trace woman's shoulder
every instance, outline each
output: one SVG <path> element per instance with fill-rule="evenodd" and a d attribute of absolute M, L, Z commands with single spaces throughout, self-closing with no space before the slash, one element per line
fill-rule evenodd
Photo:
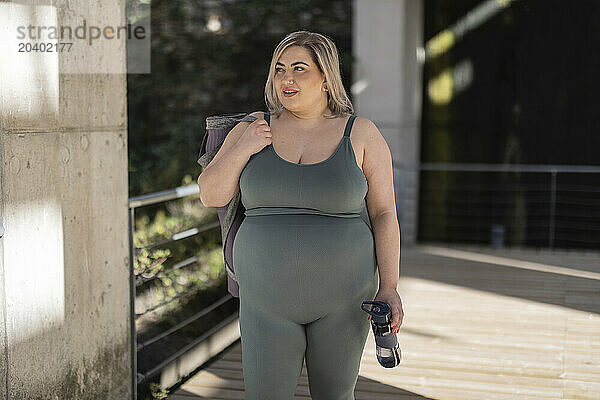
<path fill-rule="evenodd" d="M 356 146 L 365 156 L 365 158 L 373 159 L 374 158 L 386 157 L 389 151 L 389 147 L 384 137 L 377 127 L 375 123 L 368 118 L 367 117 L 357 117 L 354 122 L 351 133 L 352 142 L 357 145 Z"/>
<path fill-rule="evenodd" d="M 370 138 L 377 134 L 381 135 L 376 125 L 368 118 L 354 114 L 356 117 L 353 123 L 351 134 L 352 137 L 357 139 L 362 142 L 368 142 Z"/>
<path fill-rule="evenodd" d="M 365 117 L 357 115 L 358 114 L 352 114 L 355 115 L 354 125 L 361 128 L 361 130 L 370 129 L 377 129 L 374 123 L 369 119 Z"/>

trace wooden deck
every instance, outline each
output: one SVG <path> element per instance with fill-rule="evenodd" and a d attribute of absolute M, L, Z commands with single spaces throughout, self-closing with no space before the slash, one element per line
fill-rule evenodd
<path fill-rule="evenodd" d="M 473 400 L 494 399 L 600 399 L 600 253 L 593 253 L 523 250 L 493 250 L 488 248 L 416 246 L 403 248 L 401 278 L 398 289 L 404 303 L 405 319 L 398 336 L 402 351 L 403 360 L 400 366 L 390 370 L 380 367 L 375 358 L 373 335 L 369 332 L 355 393 L 356 400 L 449 399 Z M 215 399 L 245 399 L 239 342 L 217 361 L 188 380 L 169 396 L 169 400 Z M 297 386 L 295 399 L 310 399 L 305 366 Z"/>

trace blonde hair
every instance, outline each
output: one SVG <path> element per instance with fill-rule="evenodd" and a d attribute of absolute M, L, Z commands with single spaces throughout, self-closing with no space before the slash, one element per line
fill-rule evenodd
<path fill-rule="evenodd" d="M 328 106 L 332 113 L 324 116 L 326 118 L 334 118 L 354 113 L 354 108 L 344 88 L 341 77 L 337 47 L 331 39 L 322 34 L 305 31 L 297 31 L 288 34 L 276 47 L 273 54 L 265 87 L 265 100 L 268 110 L 277 116 L 281 114 L 284 108 L 277 96 L 277 90 L 274 86 L 273 80 L 275 72 L 275 65 L 283 52 L 290 46 L 299 46 L 305 48 L 311 55 L 313 61 L 324 75 L 327 82 L 327 88 Z"/>

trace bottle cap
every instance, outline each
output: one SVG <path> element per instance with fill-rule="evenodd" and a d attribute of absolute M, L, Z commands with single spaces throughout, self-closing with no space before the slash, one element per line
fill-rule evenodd
<path fill-rule="evenodd" d="M 362 301 L 361 309 L 371 315 L 373 322 L 379 325 L 385 325 L 391 323 L 391 308 L 388 303 L 381 301 Z M 371 305 L 370 309 L 366 309 L 365 306 L 369 304 Z"/>

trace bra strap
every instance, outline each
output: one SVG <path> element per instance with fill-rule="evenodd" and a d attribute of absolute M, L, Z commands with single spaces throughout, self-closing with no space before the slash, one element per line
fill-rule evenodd
<path fill-rule="evenodd" d="M 270 126 L 270 111 L 269 113 L 268 111 L 264 113 L 264 118 L 269 126 Z"/>
<path fill-rule="evenodd" d="M 356 115 L 352 114 L 348 120 L 345 128 L 344 135 L 344 136 L 349 137 L 350 137 L 350 134 L 354 120 L 356 117 Z"/>

